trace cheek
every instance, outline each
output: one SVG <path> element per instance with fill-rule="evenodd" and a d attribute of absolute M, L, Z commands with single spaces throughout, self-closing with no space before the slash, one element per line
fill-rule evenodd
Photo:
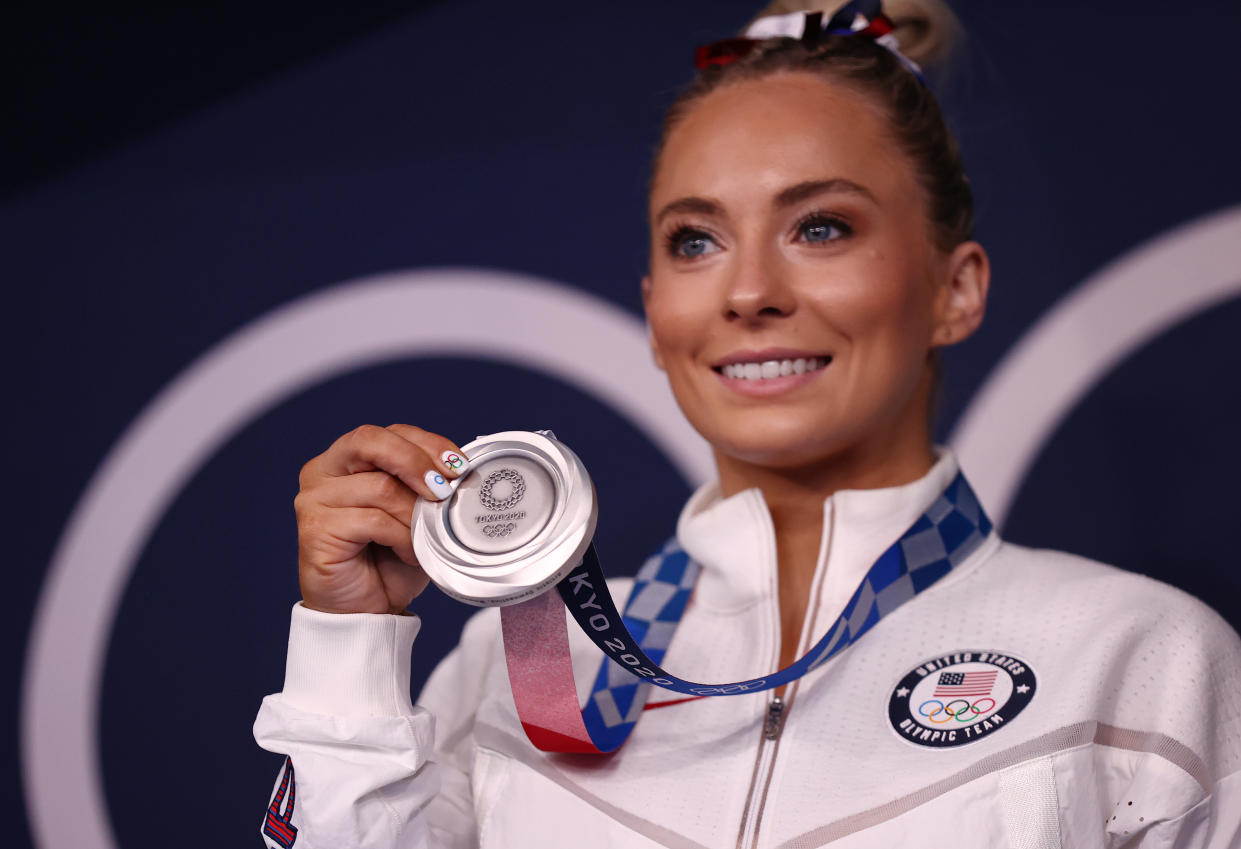
<path fill-rule="evenodd" d="M 853 367 L 867 371 L 897 369 L 913 364 L 925 354 L 931 321 L 929 289 L 921 272 L 898 266 L 884 268 L 882 273 L 875 273 L 873 264 L 867 269 L 860 269 L 850 284 L 825 290 L 817 300 L 819 311 L 830 319 L 858 355 Z"/>
<path fill-rule="evenodd" d="M 666 355 L 694 350 L 705 320 L 702 307 L 685 288 L 654 283 L 646 302 L 646 316 L 653 342 L 659 351 Z"/>

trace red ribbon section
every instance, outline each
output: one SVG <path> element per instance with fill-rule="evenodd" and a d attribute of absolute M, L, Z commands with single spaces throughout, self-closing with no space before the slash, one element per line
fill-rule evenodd
<path fill-rule="evenodd" d="M 602 753 L 592 742 L 582 718 L 575 685 L 568 641 L 567 610 L 558 592 L 549 591 L 527 601 L 501 608 L 502 632 L 509 678 L 519 717 L 528 738 L 541 751 L 597 754 Z"/>

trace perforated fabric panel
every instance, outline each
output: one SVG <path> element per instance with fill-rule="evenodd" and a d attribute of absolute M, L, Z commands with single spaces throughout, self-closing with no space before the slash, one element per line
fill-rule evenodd
<path fill-rule="evenodd" d="M 1012 849 L 1061 849 L 1061 835 L 1058 797 L 1052 757 L 1033 760 L 1002 771 L 998 777 L 998 790 L 1003 810 L 1009 845 Z"/>

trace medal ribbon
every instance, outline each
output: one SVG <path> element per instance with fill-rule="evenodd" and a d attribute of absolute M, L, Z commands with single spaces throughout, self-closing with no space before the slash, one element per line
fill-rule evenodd
<path fill-rule="evenodd" d="M 587 550 L 582 563 L 557 585 L 557 593 L 547 592 L 526 602 L 501 608 L 502 630 L 510 681 L 522 726 L 537 749 L 554 752 L 603 753 L 615 751 L 633 731 L 653 684 L 689 696 L 722 696 L 763 691 L 787 684 L 824 664 L 859 639 L 887 615 L 934 584 L 973 553 L 991 532 L 991 523 L 963 475 L 959 473 L 929 508 L 884 552 L 866 574 L 840 616 L 805 655 L 787 667 L 765 677 L 719 685 L 704 685 L 680 679 L 658 666 L 688 602 L 699 568 L 673 541 L 646 563 L 638 576 L 622 617 L 611 598 L 593 545 Z M 585 709 L 579 707 L 569 652 L 567 625 L 562 607 L 567 607 L 579 626 L 613 663 L 604 661 Z"/>

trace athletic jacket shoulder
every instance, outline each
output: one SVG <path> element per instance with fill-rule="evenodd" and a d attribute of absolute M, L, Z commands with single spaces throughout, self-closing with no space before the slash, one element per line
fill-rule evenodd
<path fill-rule="evenodd" d="M 1225 619 L 1206 603 L 1183 590 L 1150 577 L 1085 557 L 1057 550 L 1031 548 L 1002 540 L 993 556 L 989 571 L 1003 570 L 1005 580 L 1018 580 L 1023 592 L 1040 586 L 1038 596 L 1059 599 L 1068 614 L 1087 614 L 1091 625 L 1105 628 L 1116 623 L 1127 623 L 1136 618 L 1145 622 L 1144 634 L 1149 639 L 1170 640 L 1187 645 L 1201 645 L 1215 651 L 1241 652 L 1241 639 Z"/>
<path fill-rule="evenodd" d="M 1066 681 L 1080 682 L 1068 689 L 1080 703 L 1073 712 L 1119 728 L 1163 735 L 1191 750 L 1200 763 L 1200 779 L 1209 783 L 1241 769 L 1241 638 L 1216 611 L 1192 595 L 1157 580 L 1076 555 L 1003 543 L 977 577 L 982 584 L 1001 576 L 1002 594 L 1023 594 L 1027 629 L 1046 667 Z"/>

